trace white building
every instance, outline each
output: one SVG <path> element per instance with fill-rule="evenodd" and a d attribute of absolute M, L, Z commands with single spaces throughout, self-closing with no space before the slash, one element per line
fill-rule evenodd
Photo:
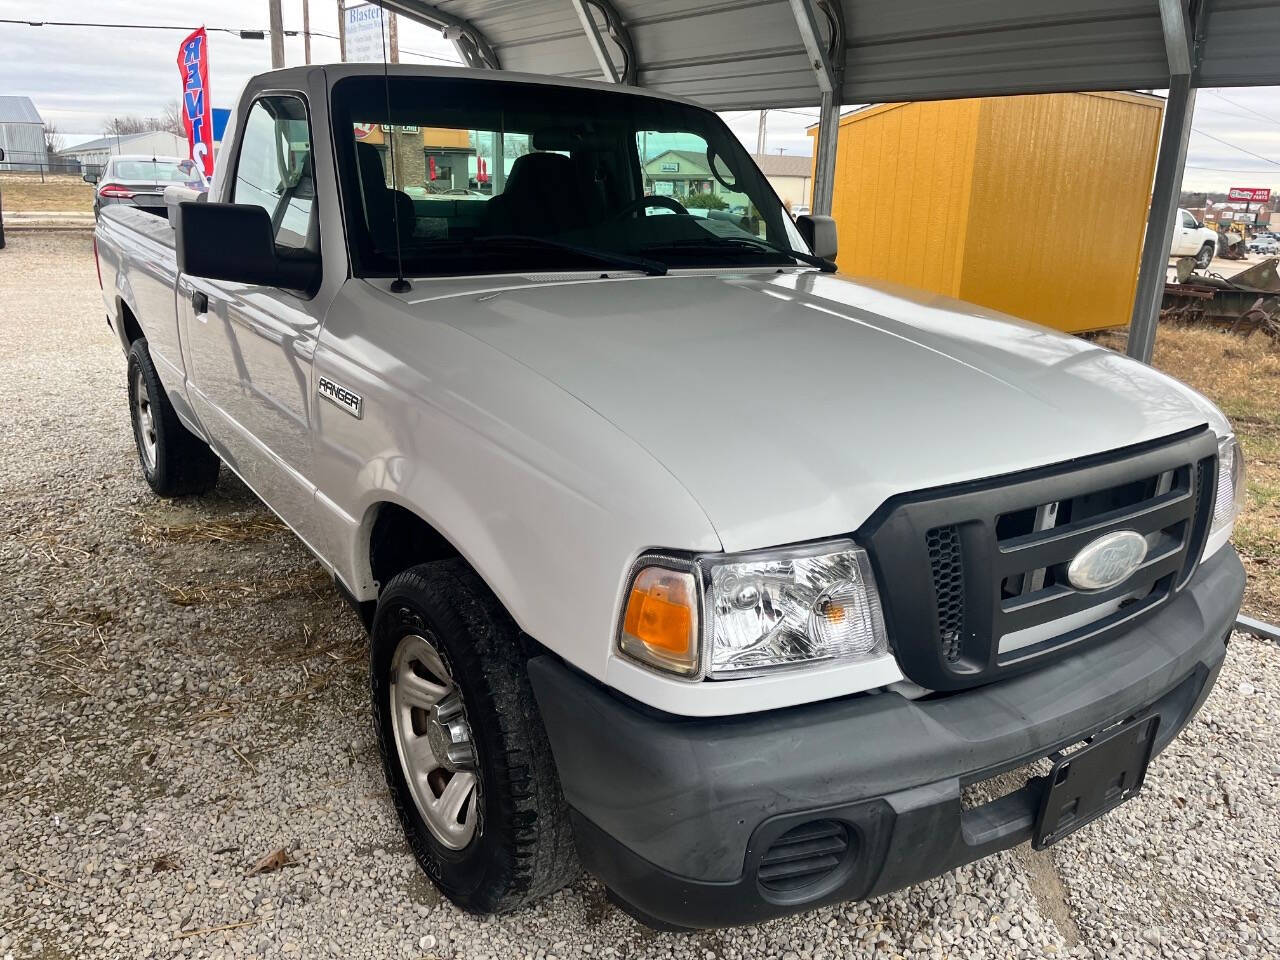
<path fill-rule="evenodd" d="M 7 170 L 39 170 L 49 165 L 45 146 L 43 121 L 32 100 L 24 96 L 0 96 L 0 148 L 4 153 L 5 157 L 0 169 Z"/>
<path fill-rule="evenodd" d="M 800 205 L 809 206 L 812 200 L 813 158 L 809 156 L 768 154 L 752 156 L 782 200 L 793 208 Z"/>
<path fill-rule="evenodd" d="M 142 133 L 115 135 L 100 138 L 66 148 L 57 153 L 60 158 L 79 161 L 84 170 L 100 171 L 111 156 L 124 155 L 164 156 L 186 158 L 189 154 L 188 144 L 185 138 L 163 131 L 151 131 Z"/>

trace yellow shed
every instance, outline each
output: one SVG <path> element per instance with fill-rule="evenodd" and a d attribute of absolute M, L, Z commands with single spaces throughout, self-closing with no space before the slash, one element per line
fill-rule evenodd
<path fill-rule="evenodd" d="M 839 265 L 843 273 L 884 279 L 948 295 L 1071 332 L 1126 325 L 1130 318 L 1162 120 L 1163 98 L 1131 93 L 1066 93 L 879 105 L 852 113 L 840 121 L 833 208 L 839 231 Z"/>

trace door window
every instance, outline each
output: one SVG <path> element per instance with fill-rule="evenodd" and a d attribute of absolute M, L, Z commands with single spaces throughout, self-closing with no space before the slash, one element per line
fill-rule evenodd
<path fill-rule="evenodd" d="M 312 150 L 306 109 L 301 99 L 291 96 L 269 96 L 258 99 L 253 105 L 246 120 L 231 198 L 233 203 L 259 206 L 269 214 L 277 246 L 293 249 L 318 249 Z"/>
<path fill-rule="evenodd" d="M 1182 223 L 1183 227 L 1189 229 L 1196 229 L 1196 219 L 1188 212 L 1184 211 L 1181 213 Z"/>

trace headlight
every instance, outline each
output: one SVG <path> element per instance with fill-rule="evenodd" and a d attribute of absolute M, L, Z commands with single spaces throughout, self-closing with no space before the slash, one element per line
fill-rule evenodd
<path fill-rule="evenodd" d="M 1233 526 L 1244 501 L 1245 491 L 1245 464 L 1241 447 L 1234 435 L 1219 440 L 1217 489 L 1210 532 L 1211 537 L 1225 529 L 1229 529 Z"/>
<path fill-rule="evenodd" d="M 878 594 L 867 553 L 849 543 L 763 554 L 748 558 L 704 558 L 698 564 L 704 583 L 709 584 L 706 621 L 707 675 L 713 677 L 747 676 L 785 667 L 835 661 L 851 661 L 878 656 L 887 651 L 887 639 Z"/>
<path fill-rule="evenodd" d="M 685 565 L 665 558 L 642 562 L 629 588 L 619 634 L 619 647 L 624 653 L 651 666 L 690 677 L 704 676 L 717 679 L 757 675 L 788 667 L 879 658 L 889 650 L 878 593 L 867 554 L 849 542 L 731 556 L 702 556 Z"/>

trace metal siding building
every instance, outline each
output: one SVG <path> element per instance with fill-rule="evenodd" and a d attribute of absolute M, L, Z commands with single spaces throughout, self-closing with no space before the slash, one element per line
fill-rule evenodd
<path fill-rule="evenodd" d="M 45 146 L 43 121 L 31 99 L 24 96 L 0 96 L 0 149 L 4 150 L 5 160 L 0 165 L 0 169 L 36 171 L 47 165 L 48 160 Z"/>
<path fill-rule="evenodd" d="M 833 209 L 840 232 L 840 266 L 844 273 L 888 280 L 978 304 L 1072 332 L 1124 325 L 1130 321 L 1163 111 L 1162 98 L 1128 93 L 1068 93 L 882 105 L 844 116 L 840 126 Z"/>
<path fill-rule="evenodd" d="M 110 157 L 117 155 L 132 155 L 161 156 L 187 158 L 190 150 L 185 139 L 165 131 L 150 131 L 142 133 L 115 135 L 100 138 L 63 149 L 57 154 L 62 160 L 78 160 L 84 168 L 100 171 Z"/>

